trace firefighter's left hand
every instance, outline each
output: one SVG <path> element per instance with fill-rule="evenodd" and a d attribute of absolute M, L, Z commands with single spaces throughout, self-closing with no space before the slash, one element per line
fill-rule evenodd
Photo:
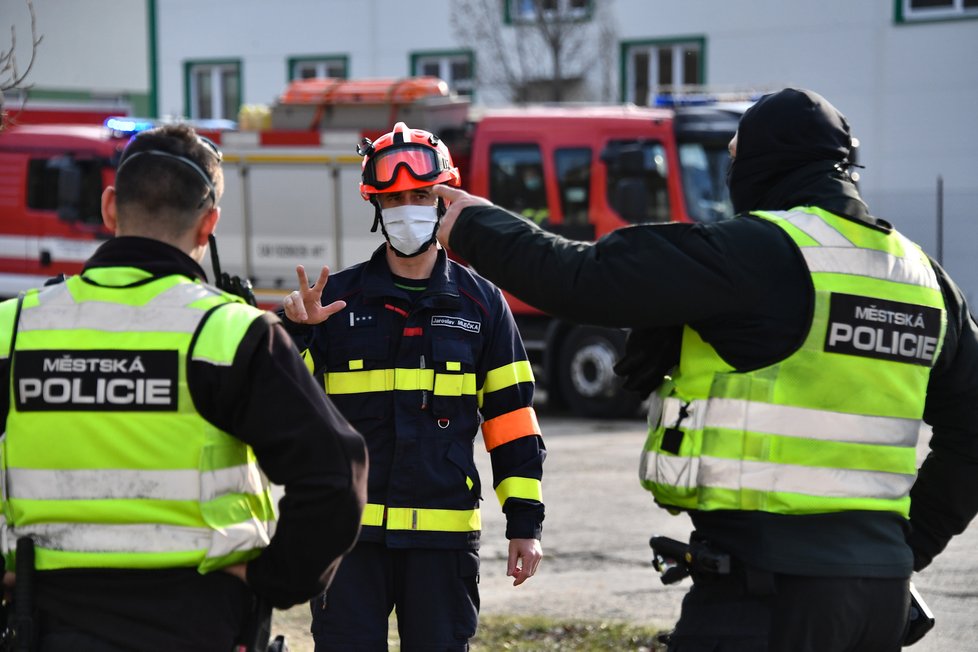
<path fill-rule="evenodd" d="M 517 587 L 535 574 L 542 558 L 542 549 L 539 539 L 512 539 L 509 543 L 509 551 L 507 569 L 507 576 L 514 577 L 513 585 Z M 517 564 L 521 559 L 521 564 Z"/>
<path fill-rule="evenodd" d="M 448 250 L 451 231 L 460 212 L 465 208 L 471 206 L 491 206 L 492 202 L 459 189 L 441 184 L 432 187 L 433 193 L 444 201 L 447 207 L 447 211 L 440 221 L 436 235 L 439 243 Z"/>

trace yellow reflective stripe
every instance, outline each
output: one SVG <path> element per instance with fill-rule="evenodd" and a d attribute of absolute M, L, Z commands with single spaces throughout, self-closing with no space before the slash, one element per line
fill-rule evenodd
<path fill-rule="evenodd" d="M 379 504 L 367 503 L 363 512 L 361 520 L 361 524 L 365 526 L 382 526 L 384 517 L 384 505 Z"/>
<path fill-rule="evenodd" d="M 476 378 L 475 374 L 467 373 L 465 374 L 436 374 L 433 393 L 440 396 L 451 396 L 476 395 Z"/>
<path fill-rule="evenodd" d="M 499 367 L 488 372 L 486 378 L 483 388 L 483 393 L 489 393 L 503 389 L 524 382 L 534 382 L 534 378 L 531 365 L 528 360 L 521 360 Z"/>
<path fill-rule="evenodd" d="M 461 371 L 461 363 L 457 362 L 447 361 L 446 364 L 446 370 L 451 371 Z"/>
<path fill-rule="evenodd" d="M 306 367 L 312 375 L 315 371 L 315 364 L 311 352 L 307 349 L 301 352 L 301 356 Z"/>
<path fill-rule="evenodd" d="M 325 374 L 326 382 L 326 389 L 329 394 L 354 394 L 374 392 L 428 390 L 437 395 L 456 396 L 476 394 L 476 378 L 474 374 L 435 374 L 434 369 L 414 369 L 398 368 L 360 371 L 332 372 Z"/>
<path fill-rule="evenodd" d="M 509 477 L 501 481 L 495 490 L 498 500 L 503 506 L 508 498 L 517 498 L 537 501 L 542 503 L 542 485 L 541 480 L 521 477 Z"/>
<path fill-rule="evenodd" d="M 387 529 L 393 530 L 435 531 L 448 532 L 469 532 L 481 530 L 481 516 L 478 509 L 468 510 L 458 510 L 411 508 L 388 508 Z"/>

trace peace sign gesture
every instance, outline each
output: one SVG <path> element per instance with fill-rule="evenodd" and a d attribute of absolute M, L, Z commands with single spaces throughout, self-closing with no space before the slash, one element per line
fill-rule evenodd
<path fill-rule="evenodd" d="M 315 284 L 310 287 L 305 270 L 302 265 L 297 265 L 296 270 L 300 289 L 292 292 L 283 299 L 283 308 L 286 316 L 291 322 L 312 325 L 321 323 L 334 314 L 346 307 L 346 302 L 341 300 L 333 302 L 326 306 L 322 306 L 322 294 L 329 276 L 329 269 L 327 265 L 323 267 Z"/>

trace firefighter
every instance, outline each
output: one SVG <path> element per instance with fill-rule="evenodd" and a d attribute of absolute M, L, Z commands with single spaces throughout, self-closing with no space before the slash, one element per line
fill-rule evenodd
<path fill-rule="evenodd" d="M 313 631 L 317 650 L 387 650 L 388 617 L 395 608 L 402 650 L 465 650 L 477 627 L 480 520 L 479 502 L 485 492 L 474 462 L 474 438 L 480 428 L 492 462 L 494 491 L 507 518 L 506 536 L 509 541 L 507 572 L 518 586 L 534 574 L 542 556 L 540 540 L 544 515 L 541 484 L 545 448 L 532 404 L 534 385 L 532 372 L 509 308 L 498 289 L 448 257 L 434 238 L 443 209 L 431 189 L 437 183 L 460 184 L 460 175 L 445 144 L 429 132 L 397 123 L 391 132 L 363 145 L 361 196 L 375 208 L 374 231 L 379 225 L 386 241 L 368 260 L 331 276 L 325 266 L 312 288 L 301 265 L 297 270 L 300 289 L 283 299 L 285 322 L 316 375 L 324 374 L 326 390 L 343 414 L 366 436 L 370 458 L 369 489 L 360 538 L 326 594 L 312 601 Z"/>
<path fill-rule="evenodd" d="M 257 599 L 283 609 L 307 600 L 327 587 L 341 556 L 355 541 L 366 493 L 366 452 L 363 440 L 320 391 L 277 318 L 207 284 L 200 263 L 218 219 L 223 183 L 219 150 L 187 126 L 170 125 L 137 134 L 122 153 L 115 183 L 102 193 L 103 222 L 117 237 L 102 244 L 77 275 L 0 304 L 0 375 L 4 380 L 0 409 L 7 422 L 2 450 L 5 481 L 1 545 L 10 570 L 16 540 L 26 537 L 34 540 L 33 602 L 39 649 L 55 652 L 72 650 L 228 651 L 252 619 Z M 277 523 L 268 479 L 286 488 Z M 27 630 L 18 630 L 18 650 Z"/>
<path fill-rule="evenodd" d="M 595 243 L 573 242 L 544 232 L 481 199 L 444 186 L 435 193 L 451 202 L 438 236 L 488 278 L 538 308 L 570 320 L 633 329 L 619 370 L 632 389 L 655 390 L 640 477 L 658 504 L 673 512 L 688 511 L 695 529 L 690 541 L 715 564 L 695 572 L 669 649 L 729 649 L 898 651 L 909 610 L 908 578 L 925 567 L 978 512 L 978 332 L 959 287 L 918 246 L 869 211 L 850 175 L 852 144 L 848 122 L 827 100 L 810 90 L 786 89 L 763 97 L 744 114 L 731 149 L 730 190 L 737 218 L 713 224 L 663 224 L 620 229 Z M 922 420 L 932 426 L 931 452 L 916 475 L 915 449 Z"/>

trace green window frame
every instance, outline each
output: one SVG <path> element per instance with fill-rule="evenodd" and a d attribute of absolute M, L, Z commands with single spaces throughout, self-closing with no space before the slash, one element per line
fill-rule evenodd
<path fill-rule="evenodd" d="M 211 60 L 188 60 L 183 62 L 184 74 L 184 114 L 190 119 L 224 119 L 236 121 L 243 101 L 244 91 L 242 81 L 242 71 L 243 65 L 241 59 L 215 59 Z M 219 88 L 219 92 L 214 92 L 215 87 Z"/>
<path fill-rule="evenodd" d="M 894 0 L 894 19 L 896 24 L 914 24 L 961 20 L 978 19 L 978 0 Z"/>
<path fill-rule="evenodd" d="M 460 95 L 475 97 L 475 53 L 471 50 L 443 50 L 421 51 L 410 53 L 409 67 L 409 75 L 414 76 L 432 75 L 440 78 L 447 82 L 450 88 Z"/>
<path fill-rule="evenodd" d="M 653 39 L 620 41 L 620 101 L 642 105 L 654 104 L 654 97 L 665 89 L 671 91 L 677 87 L 702 86 L 707 83 L 706 68 L 707 41 L 704 35 L 691 35 Z"/>
<path fill-rule="evenodd" d="M 333 77 L 343 79 L 349 79 L 349 56 L 344 54 L 318 54 L 314 55 L 299 55 L 289 57 L 287 61 L 287 81 L 311 77 Z M 303 75 L 299 74 L 301 68 L 313 69 L 314 75 Z"/>

